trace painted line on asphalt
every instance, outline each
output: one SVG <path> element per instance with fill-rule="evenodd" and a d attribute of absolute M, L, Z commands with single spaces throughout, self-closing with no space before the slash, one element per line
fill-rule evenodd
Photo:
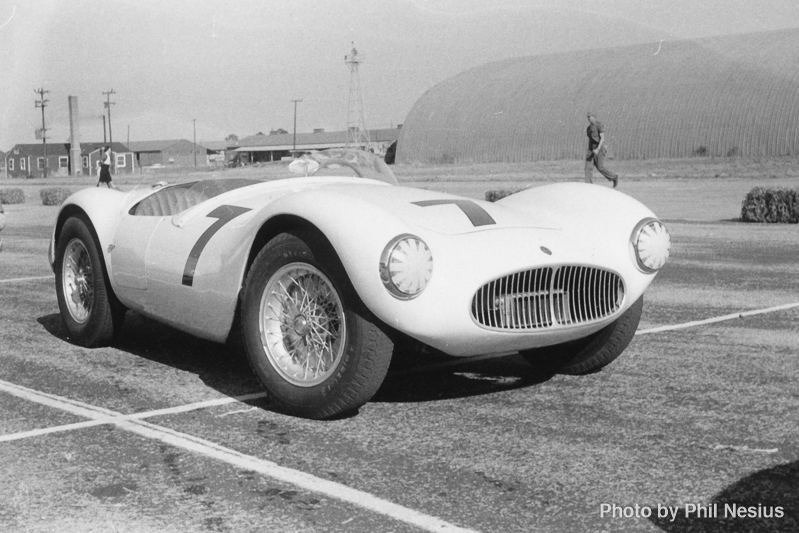
<path fill-rule="evenodd" d="M 182 413 L 211 407 L 220 406 L 232 403 L 238 403 L 265 398 L 267 394 L 263 392 L 231 397 L 210 400 L 169 408 L 118 416 L 118 420 L 139 420 L 157 416 L 163 416 Z M 86 428 L 106 424 L 106 421 L 97 420 L 86 421 L 32 430 L 10 434 L 0 435 L 0 442 L 7 442 L 56 433 Z"/>
<path fill-rule="evenodd" d="M 35 281 L 48 279 L 52 279 L 55 277 L 52 275 L 49 276 L 30 277 L 1 280 L 0 279 L 0 283 L 12 283 L 28 281 Z"/>
<path fill-rule="evenodd" d="M 70 399 L 38 391 L 0 380 L 0 391 L 43 405 L 95 421 L 112 424 L 121 429 L 214 459 L 225 462 L 242 469 L 254 471 L 279 481 L 369 510 L 387 517 L 433 532 L 477 533 L 473 530 L 465 529 L 440 519 L 382 499 L 368 493 L 296 470 L 280 466 L 273 462 L 253 457 L 194 436 L 182 433 L 141 420 L 132 419 L 113 411 Z"/>
<path fill-rule="evenodd" d="M 799 307 L 799 302 L 766 308 L 730 314 L 717 317 L 673 325 L 669 325 L 636 331 L 635 336 L 663 332 L 694 327 L 756 315 L 785 310 Z M 453 367 L 494 359 L 516 355 L 518 352 L 502 352 L 504 353 L 457 358 L 450 360 L 411 368 L 389 373 L 389 377 L 398 377 Z"/>
<path fill-rule="evenodd" d="M 694 327 L 720 322 L 762 314 L 785 310 L 799 307 L 799 302 L 788 304 L 761 309 L 730 314 L 707 319 L 689 322 L 680 324 L 656 327 L 644 330 L 640 330 L 636 331 L 636 335 L 641 335 Z"/>

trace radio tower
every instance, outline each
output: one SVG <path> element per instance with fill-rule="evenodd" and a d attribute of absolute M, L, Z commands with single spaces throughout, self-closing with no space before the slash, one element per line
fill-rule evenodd
<path fill-rule="evenodd" d="M 348 106 L 347 132 L 347 141 L 346 146 L 367 149 L 370 141 L 369 134 L 365 124 L 363 98 L 359 76 L 359 65 L 364 61 L 364 56 L 359 54 L 353 41 L 350 55 L 345 55 L 345 62 L 348 66 L 350 70 L 350 76 Z"/>

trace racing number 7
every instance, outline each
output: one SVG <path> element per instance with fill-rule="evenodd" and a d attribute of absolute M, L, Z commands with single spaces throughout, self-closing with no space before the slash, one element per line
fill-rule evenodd
<path fill-rule="evenodd" d="M 197 263 L 202 252 L 205 247 L 214 234 L 218 231 L 226 224 L 235 218 L 249 211 L 251 209 L 235 206 L 225 205 L 221 205 L 209 213 L 207 217 L 218 219 L 203 233 L 194 245 L 191 250 L 183 272 L 182 284 L 186 286 L 192 286 Z"/>
<path fill-rule="evenodd" d="M 442 200 L 432 200 L 413 202 L 413 204 L 421 207 L 425 207 L 445 205 L 456 205 L 468 218 L 475 227 L 486 225 L 492 225 L 497 223 L 494 220 L 484 209 L 474 202 L 470 200 L 456 199 L 446 199 Z"/>

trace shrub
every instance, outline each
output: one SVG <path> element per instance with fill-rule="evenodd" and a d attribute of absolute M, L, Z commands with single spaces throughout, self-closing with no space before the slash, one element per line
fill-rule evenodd
<path fill-rule="evenodd" d="M 755 187 L 748 193 L 743 201 L 741 211 L 741 221 L 748 222 L 789 223 L 799 223 L 799 189 L 775 189 L 759 187 Z"/>
<path fill-rule="evenodd" d="M 57 187 L 51 187 L 51 188 L 40 189 L 40 195 L 43 205 L 48 206 L 57 206 L 62 204 L 73 192 L 69 189 Z"/>
<path fill-rule="evenodd" d="M 4 204 L 20 204 L 25 202 L 25 198 L 24 191 L 18 188 L 12 188 L 10 189 L 0 189 L 0 201 Z"/>
<path fill-rule="evenodd" d="M 493 202 L 497 201 L 505 197 L 518 192 L 525 189 L 515 189 L 511 190 L 505 189 L 501 189 L 499 190 L 492 190 L 486 191 L 485 196 L 486 201 Z"/>

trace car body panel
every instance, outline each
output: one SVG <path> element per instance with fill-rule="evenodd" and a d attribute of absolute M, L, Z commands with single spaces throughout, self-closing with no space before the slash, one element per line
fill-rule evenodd
<path fill-rule="evenodd" d="M 76 210 L 84 211 L 94 226 L 113 290 L 126 307 L 203 338 L 224 341 L 229 335 L 256 234 L 273 218 L 288 215 L 314 226 L 331 242 L 357 293 L 373 314 L 388 325 L 450 355 L 463 356 L 528 349 L 577 339 L 599 330 L 615 320 L 637 300 L 655 276 L 639 271 L 630 250 L 630 234 L 638 222 L 655 214 L 625 194 L 592 184 L 561 183 L 532 188 L 492 203 L 427 190 L 389 185 L 382 181 L 360 178 L 311 176 L 270 181 L 234 188 L 178 212 L 154 216 L 134 215 L 137 204 L 160 189 L 138 189 L 128 193 L 97 188 L 77 192 L 66 201 L 59 220 Z M 621 308 L 611 316 L 586 324 L 529 331 L 494 331 L 478 325 L 471 315 L 472 297 L 484 283 L 537 266 L 584 265 L 608 270 L 623 278 L 625 295 Z M 413 234 L 425 242 L 432 253 L 434 264 L 430 283 L 416 298 L 403 300 L 388 293 L 380 276 L 379 261 L 388 242 L 400 235 Z M 59 233 L 56 225 L 51 251 Z"/>

